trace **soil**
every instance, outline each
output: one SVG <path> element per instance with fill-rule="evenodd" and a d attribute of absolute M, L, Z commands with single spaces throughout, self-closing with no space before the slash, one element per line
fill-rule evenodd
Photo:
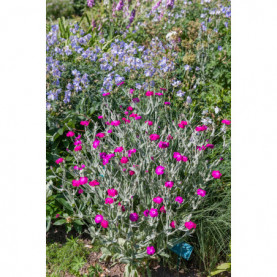
<path fill-rule="evenodd" d="M 87 262 L 80 271 L 80 274 L 88 273 L 87 269 L 91 266 L 95 266 L 95 264 L 99 264 L 102 268 L 104 273 L 100 277 L 124 277 L 125 264 L 116 263 L 114 266 L 112 262 L 105 262 L 100 260 L 102 253 L 91 252 L 87 260 Z M 52 226 L 49 231 L 46 235 L 46 244 L 57 242 L 56 243 L 64 244 L 67 238 L 75 237 L 79 237 L 85 244 L 88 248 L 92 248 L 90 236 L 84 233 L 81 235 L 74 231 L 70 231 L 67 235 L 66 231 L 65 226 Z M 194 268 L 189 268 L 189 272 L 185 272 L 182 268 L 178 273 L 177 270 L 171 270 L 168 268 L 161 265 L 151 267 L 151 276 L 154 277 L 207 277 Z M 64 277 L 76 277 L 76 276 L 66 273 Z M 227 273 L 219 276 L 223 276 L 225 277 L 232 275 Z"/>

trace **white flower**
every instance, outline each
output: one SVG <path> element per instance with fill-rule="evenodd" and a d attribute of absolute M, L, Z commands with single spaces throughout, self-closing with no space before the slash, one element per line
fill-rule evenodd
<path fill-rule="evenodd" d="M 215 109 L 215 114 L 219 114 L 217 113 L 221 110 L 217 107 L 215 107 L 214 111 Z"/>
<path fill-rule="evenodd" d="M 171 38 L 175 35 L 177 35 L 177 32 L 175 31 L 171 31 L 173 32 L 169 32 L 166 36 L 166 39 L 169 41 L 173 39 Z"/>

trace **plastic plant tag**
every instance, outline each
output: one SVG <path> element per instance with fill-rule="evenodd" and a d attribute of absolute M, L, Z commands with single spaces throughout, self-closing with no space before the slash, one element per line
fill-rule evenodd
<path fill-rule="evenodd" d="M 189 260 L 190 257 L 193 250 L 193 247 L 190 245 L 186 243 L 182 242 L 182 243 L 177 244 L 173 246 L 170 250 L 174 252 L 178 255 L 184 258 L 184 259 Z"/>

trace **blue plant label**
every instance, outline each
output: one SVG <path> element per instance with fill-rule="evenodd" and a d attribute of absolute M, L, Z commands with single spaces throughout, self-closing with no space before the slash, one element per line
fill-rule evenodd
<path fill-rule="evenodd" d="M 184 259 L 189 260 L 190 257 L 193 250 L 193 247 L 190 245 L 186 243 L 182 242 L 182 243 L 177 244 L 173 246 L 170 250 L 174 252 L 178 255 L 184 258 Z"/>

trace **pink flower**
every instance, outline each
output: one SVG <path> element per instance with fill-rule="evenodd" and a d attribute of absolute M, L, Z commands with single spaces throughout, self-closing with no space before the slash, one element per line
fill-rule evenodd
<path fill-rule="evenodd" d="M 100 183 L 96 180 L 94 180 L 90 182 L 89 181 L 89 185 L 93 187 L 96 186 L 98 186 Z"/>
<path fill-rule="evenodd" d="M 134 222 L 138 221 L 139 217 L 140 216 L 136 213 L 131 213 L 129 217 L 132 222 Z"/>
<path fill-rule="evenodd" d="M 160 136 L 157 134 L 152 134 L 149 136 L 151 141 L 154 141 L 160 139 Z"/>
<path fill-rule="evenodd" d="M 212 175 L 215 179 L 221 179 L 219 178 L 223 175 L 219 172 L 221 171 L 214 171 L 213 170 Z"/>
<path fill-rule="evenodd" d="M 79 169 L 80 170 L 86 167 L 85 166 L 83 163 Z"/>
<path fill-rule="evenodd" d="M 212 144 L 207 144 L 206 147 L 209 148 L 213 149 L 214 147 L 214 145 Z"/>
<path fill-rule="evenodd" d="M 222 124 L 229 125 L 231 124 L 231 121 L 225 119 L 221 121 Z"/>
<path fill-rule="evenodd" d="M 124 164 L 128 163 L 129 159 L 128 161 L 128 157 L 122 157 L 120 161 L 123 165 Z"/>
<path fill-rule="evenodd" d="M 80 177 L 79 181 L 81 185 L 87 184 L 88 180 L 88 178 L 86 177 Z"/>
<path fill-rule="evenodd" d="M 197 189 L 197 194 L 201 196 L 202 197 L 204 197 L 206 195 L 206 191 L 201 189 Z"/>
<path fill-rule="evenodd" d="M 130 113 L 127 111 L 125 111 L 124 114 L 127 115 Z"/>
<path fill-rule="evenodd" d="M 151 121 L 145 121 L 145 123 L 146 123 L 150 126 L 154 125 L 153 124 L 153 122 Z"/>
<path fill-rule="evenodd" d="M 169 181 L 165 182 L 165 187 L 169 187 L 169 188 L 173 187 L 174 183 L 173 181 Z"/>
<path fill-rule="evenodd" d="M 195 229 L 196 228 L 196 224 L 194 222 L 190 221 L 189 222 L 185 222 L 184 226 L 188 229 L 190 230 L 190 229 L 194 228 Z"/>
<path fill-rule="evenodd" d="M 130 87 L 130 92 L 129 90 L 130 94 L 134 94 L 132 93 L 136 90 L 131 88 Z"/>
<path fill-rule="evenodd" d="M 105 137 L 105 133 L 100 133 L 96 134 L 96 137 L 102 138 Z"/>
<path fill-rule="evenodd" d="M 163 94 L 162 92 L 157 92 L 159 93 L 155 93 L 155 95 L 160 96 L 164 95 Z"/>
<path fill-rule="evenodd" d="M 124 84 L 125 82 L 124 81 L 119 83 L 118 82 L 117 86 L 120 86 Z"/>
<path fill-rule="evenodd" d="M 99 140 L 95 140 L 93 143 L 93 148 L 95 149 L 99 146 L 100 142 Z"/>
<path fill-rule="evenodd" d="M 205 125 L 201 125 L 203 126 L 198 126 L 194 129 L 197 131 L 203 131 L 207 130 L 208 127 Z"/>
<path fill-rule="evenodd" d="M 169 147 L 169 142 L 165 142 L 161 141 L 158 145 L 159 148 L 164 148 L 162 149 L 167 148 Z"/>
<path fill-rule="evenodd" d="M 114 121 L 112 121 L 111 124 L 113 126 L 117 126 L 121 124 L 122 123 L 118 120 Z"/>
<path fill-rule="evenodd" d="M 182 159 L 182 155 L 178 152 L 174 152 L 173 157 L 174 159 L 175 157 L 176 161 L 181 161 Z"/>
<path fill-rule="evenodd" d="M 187 162 L 188 160 L 189 159 L 185 156 L 182 156 L 182 160 L 183 162 Z"/>
<path fill-rule="evenodd" d="M 152 91 L 147 91 L 145 94 L 145 96 L 150 96 L 154 95 L 154 92 Z"/>
<path fill-rule="evenodd" d="M 131 171 L 133 170 L 129 171 L 129 175 L 131 176 L 135 174 L 135 171 Z"/>
<path fill-rule="evenodd" d="M 60 214 L 56 214 L 56 218 L 59 218 L 60 216 Z"/>
<path fill-rule="evenodd" d="M 76 141 L 72 144 L 77 145 L 81 145 L 82 143 L 82 141 L 80 140 L 74 140 Z"/>
<path fill-rule="evenodd" d="M 116 147 L 114 151 L 115 152 L 121 152 L 125 149 L 122 147 Z"/>
<path fill-rule="evenodd" d="M 165 173 L 164 172 L 165 168 L 163 166 L 159 166 L 155 168 L 157 169 L 155 171 L 157 175 L 161 175 Z"/>
<path fill-rule="evenodd" d="M 170 105 L 172 103 L 168 102 L 164 102 L 164 105 Z"/>
<path fill-rule="evenodd" d="M 79 170 L 79 168 L 76 164 L 73 168 L 75 170 Z"/>
<path fill-rule="evenodd" d="M 148 217 L 149 215 L 149 210 L 147 208 L 143 213 L 145 217 Z"/>
<path fill-rule="evenodd" d="M 77 187 L 81 185 L 79 180 L 72 180 L 72 185 L 73 187 Z"/>
<path fill-rule="evenodd" d="M 88 126 L 89 125 L 89 121 L 81 121 L 80 124 L 84 126 Z"/>
<path fill-rule="evenodd" d="M 112 133 L 112 129 L 110 129 L 106 132 L 108 133 Z"/>
<path fill-rule="evenodd" d="M 105 204 L 112 204 L 114 201 L 114 199 L 112 198 L 106 198 L 105 200 Z"/>
<path fill-rule="evenodd" d="M 78 135 L 76 138 L 77 140 L 81 138 L 81 135 Z"/>
<path fill-rule="evenodd" d="M 103 228 L 107 228 L 109 225 L 108 221 L 103 219 L 101 223 L 101 225 Z"/>
<path fill-rule="evenodd" d="M 134 118 L 138 116 L 137 114 L 133 113 L 132 112 L 129 116 L 129 117 L 133 117 Z"/>
<path fill-rule="evenodd" d="M 105 122 L 106 125 L 111 125 L 110 122 Z"/>
<path fill-rule="evenodd" d="M 185 125 L 186 127 L 188 123 L 186 121 L 182 121 L 177 125 L 181 128 L 185 128 Z"/>
<path fill-rule="evenodd" d="M 96 215 L 95 218 L 95 222 L 98 224 L 102 222 L 103 220 L 103 216 L 101 215 Z"/>
<path fill-rule="evenodd" d="M 172 140 L 174 138 L 169 134 L 167 138 L 167 140 Z"/>
<path fill-rule="evenodd" d="M 116 197 L 114 196 L 118 195 L 118 191 L 116 189 L 112 188 L 113 189 L 108 189 L 107 192 L 108 195 L 112 197 Z"/>
<path fill-rule="evenodd" d="M 97 119 L 103 119 L 103 116 L 101 115 L 97 117 L 99 118 Z"/>
<path fill-rule="evenodd" d="M 171 229 L 172 228 L 176 228 L 176 221 L 172 221 L 170 224 Z"/>
<path fill-rule="evenodd" d="M 165 206 L 163 205 L 160 209 L 161 214 L 162 213 L 166 213 Z"/>
<path fill-rule="evenodd" d="M 124 168 L 122 169 L 124 173 L 127 169 L 125 168 Z"/>
<path fill-rule="evenodd" d="M 75 152 L 81 151 L 82 150 L 82 146 L 81 145 L 77 145 L 74 149 Z"/>
<path fill-rule="evenodd" d="M 158 196 L 158 197 L 153 198 L 153 202 L 158 203 L 156 204 L 161 204 L 163 202 L 163 198 L 162 198 Z"/>
<path fill-rule="evenodd" d="M 81 189 L 77 191 L 79 192 L 77 193 L 82 194 L 83 193 L 83 189 Z"/>
<path fill-rule="evenodd" d="M 136 115 L 135 120 L 139 120 L 143 117 L 141 116 L 137 116 Z"/>
<path fill-rule="evenodd" d="M 183 202 L 183 198 L 181 196 L 177 196 L 175 199 L 175 201 L 180 203 L 181 205 Z"/>
<path fill-rule="evenodd" d="M 65 160 L 62 158 L 58 158 L 55 162 L 58 164 L 63 162 Z"/>
<path fill-rule="evenodd" d="M 149 215 L 152 217 L 157 217 L 158 215 L 158 210 L 153 208 L 151 208 L 149 212 Z"/>
<path fill-rule="evenodd" d="M 104 97 L 110 95 L 109 91 L 108 93 L 103 93 L 102 96 Z"/>
<path fill-rule="evenodd" d="M 133 107 L 130 106 L 128 107 L 127 108 L 128 111 L 133 111 Z"/>
<path fill-rule="evenodd" d="M 128 157 L 131 157 L 132 154 L 136 153 L 137 150 L 135 149 L 132 149 L 128 150 Z"/>
<path fill-rule="evenodd" d="M 69 131 L 66 135 L 68 137 L 72 137 L 76 134 L 72 131 Z"/>
<path fill-rule="evenodd" d="M 148 246 L 147 249 L 147 251 L 146 251 L 148 255 L 153 255 L 155 253 L 155 249 L 154 246 Z"/>

